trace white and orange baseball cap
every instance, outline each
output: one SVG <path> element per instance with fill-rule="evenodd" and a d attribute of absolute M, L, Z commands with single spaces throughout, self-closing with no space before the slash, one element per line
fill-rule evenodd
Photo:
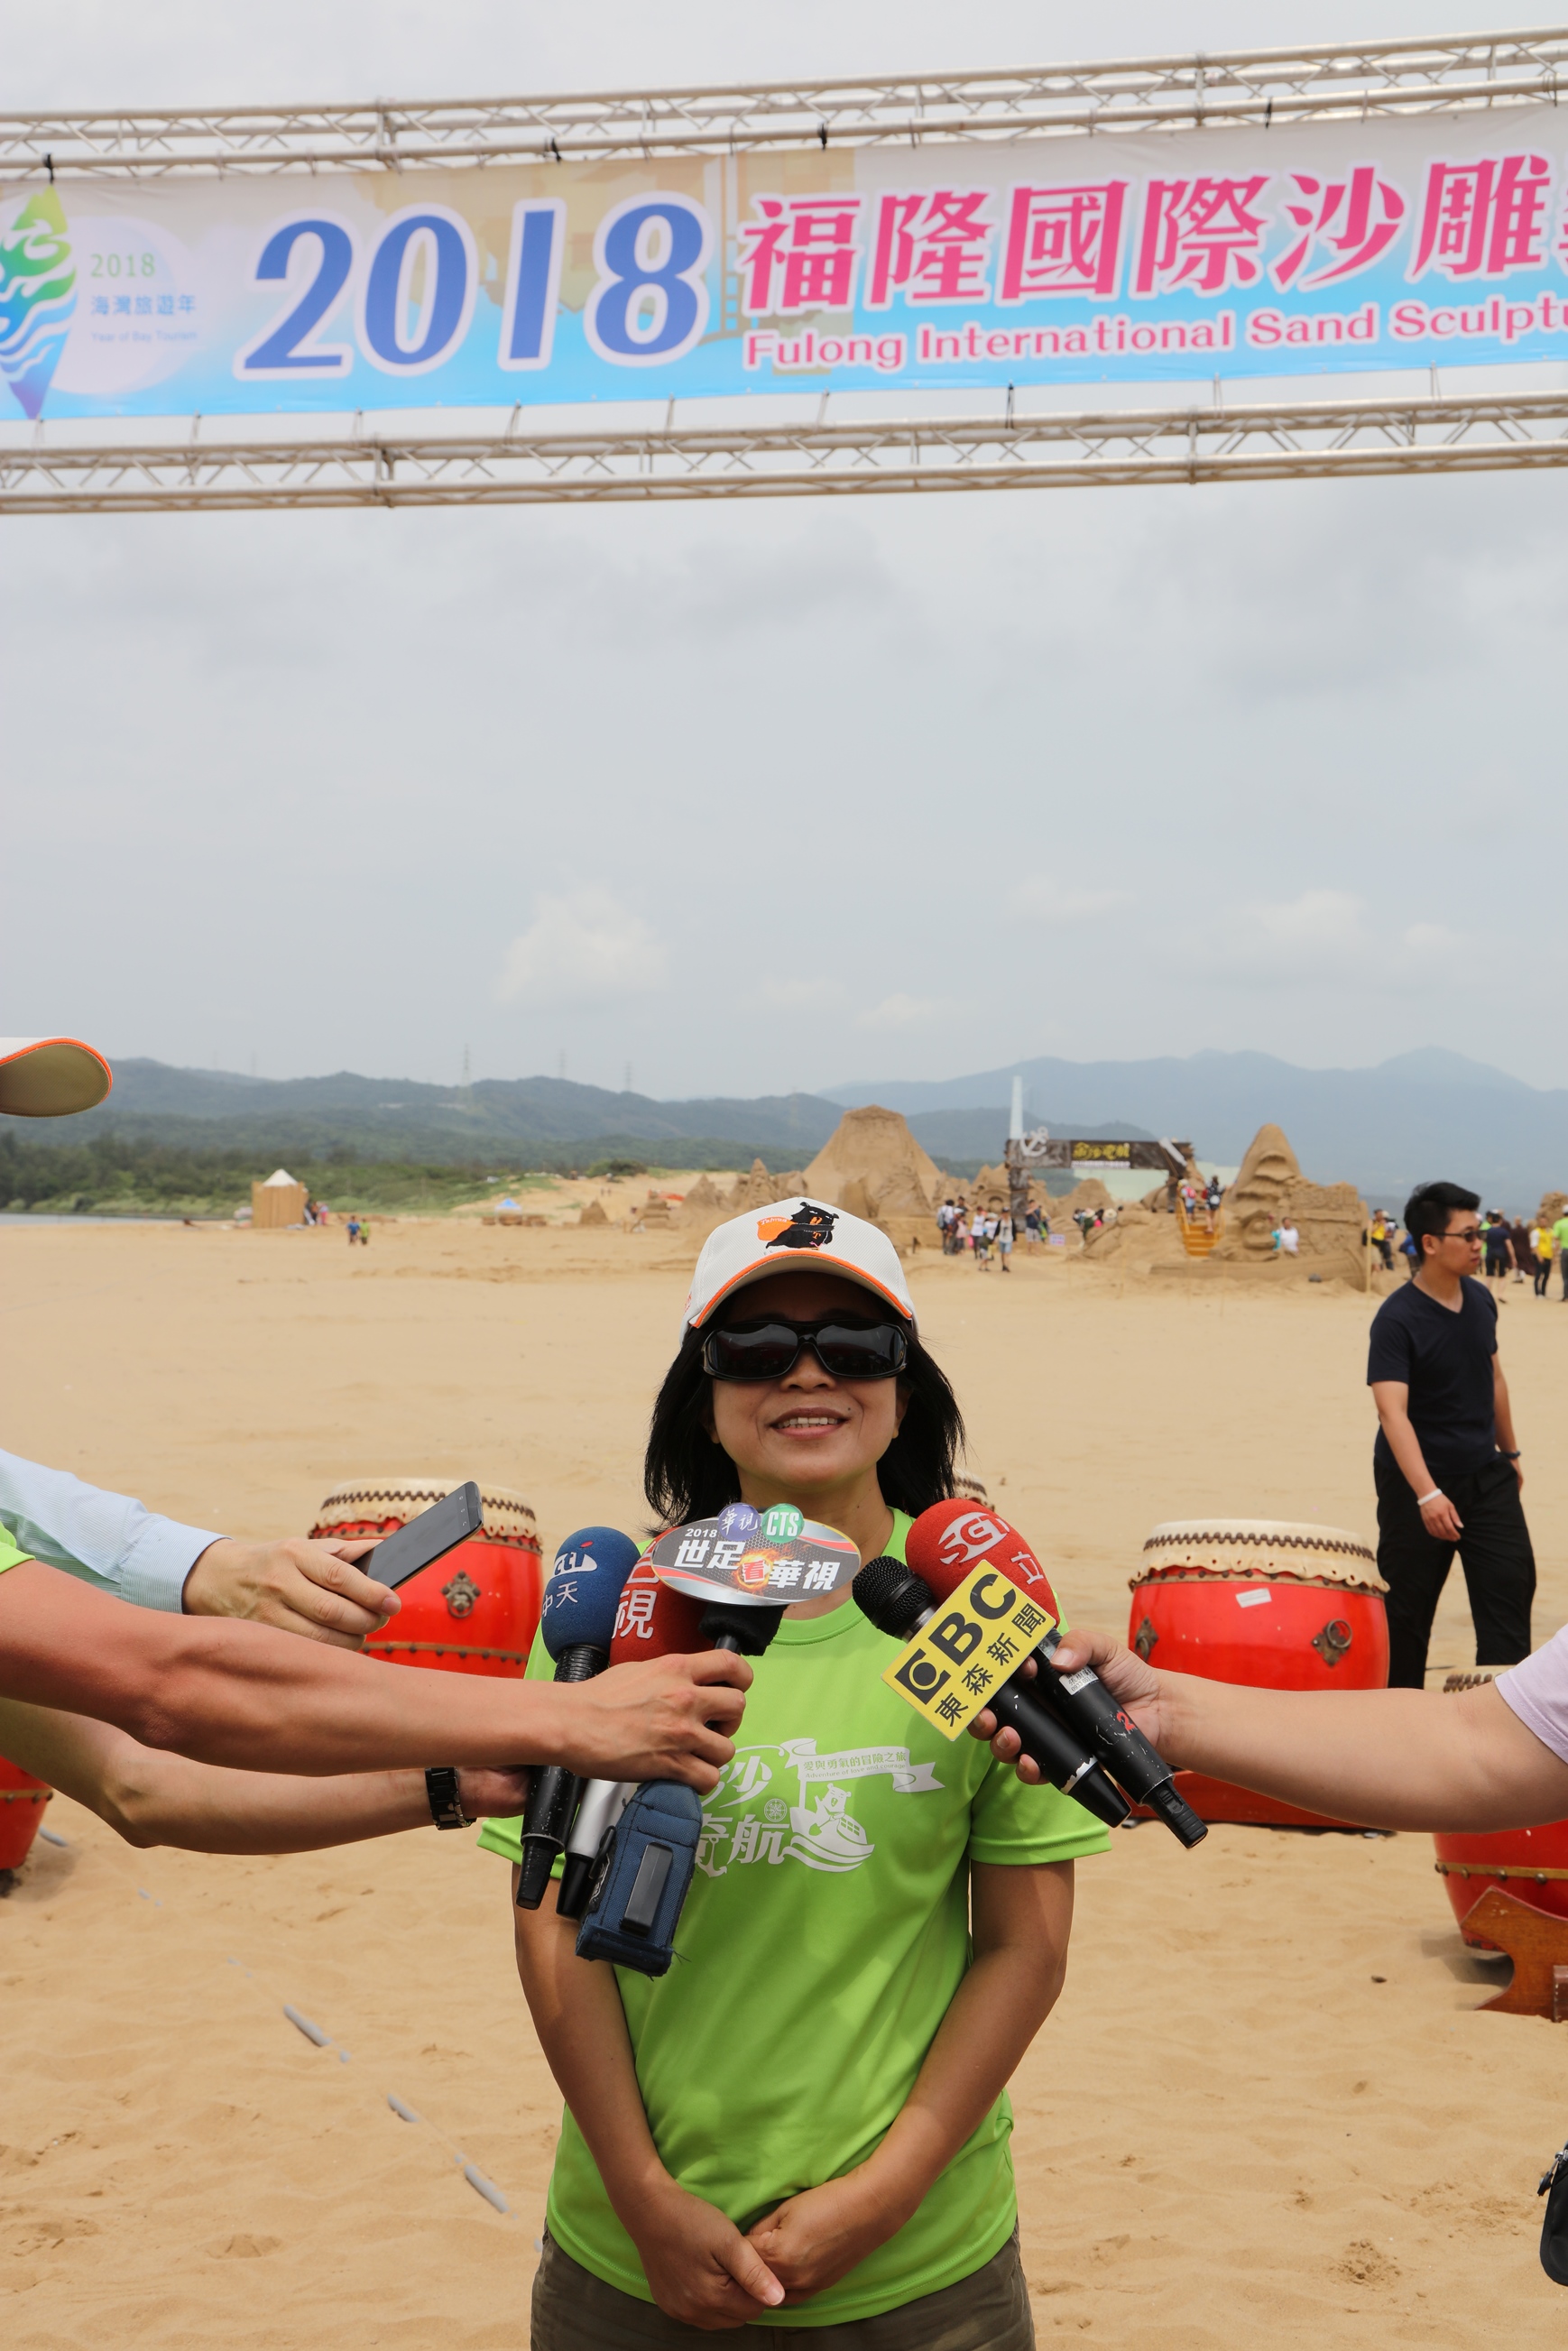
<path fill-rule="evenodd" d="M 683 1318 L 683 1330 L 701 1328 L 716 1308 L 737 1290 L 779 1271 L 810 1270 L 830 1272 L 869 1289 L 914 1327 L 915 1311 L 895 1246 L 877 1227 L 841 1209 L 809 1198 L 794 1197 L 749 1210 L 714 1229 L 699 1254 Z"/>
<path fill-rule="evenodd" d="M 110 1065 L 96 1050 L 79 1040 L 59 1036 L 30 1039 L 0 1038 L 0 1114 L 40 1118 L 68 1115 L 93 1108 L 108 1096 L 113 1082 Z"/>

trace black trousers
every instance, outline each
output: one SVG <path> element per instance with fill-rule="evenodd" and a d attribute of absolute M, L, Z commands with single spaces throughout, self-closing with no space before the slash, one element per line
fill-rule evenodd
<path fill-rule="evenodd" d="M 1444 1483 L 1463 1526 L 1457 1546 L 1428 1535 L 1410 1487 L 1392 1460 L 1374 1459 L 1378 1509 L 1378 1569 L 1390 1587 L 1386 1598 L 1391 1646 L 1390 1687 L 1422 1687 L 1435 1611 L 1458 1549 L 1466 1580 L 1475 1633 L 1477 1664 L 1516 1664 L 1531 1652 L 1531 1608 L 1536 1580 L 1532 1549 L 1512 1464 L 1500 1457 L 1474 1472 Z"/>

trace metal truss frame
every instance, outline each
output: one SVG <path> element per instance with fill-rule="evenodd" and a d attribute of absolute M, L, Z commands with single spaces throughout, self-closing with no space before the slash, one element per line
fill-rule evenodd
<path fill-rule="evenodd" d="M 875 422 L 632 428 L 541 433 L 527 428 L 520 410 L 504 430 L 402 434 L 361 423 L 339 438 L 171 440 L 115 447 L 49 444 L 46 429 L 0 448 L 0 514 L 127 513 L 321 507 L 653 503 L 667 500 L 1163 485 L 1511 470 L 1568 465 L 1568 390 L 1516 396 L 1384 398 L 1077 413 L 917 417 Z"/>
<path fill-rule="evenodd" d="M 693 154 L 970 140 L 1007 142 L 1019 138 L 1471 110 L 1556 99 L 1568 80 L 1568 26 L 1359 43 L 1350 42 L 1031 68 L 598 94 L 312 106 L 0 113 L 0 179 L 87 174 L 274 173 Z"/>

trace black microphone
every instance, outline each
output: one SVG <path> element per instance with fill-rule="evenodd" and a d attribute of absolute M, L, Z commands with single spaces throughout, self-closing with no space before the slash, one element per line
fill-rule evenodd
<path fill-rule="evenodd" d="M 988 1697 L 986 1703 L 999 1723 L 1018 1731 L 1022 1751 L 1035 1760 L 1043 1778 L 1071 1797 L 1108 1826 L 1118 1827 L 1130 1817 L 1130 1807 L 1093 1755 L 1083 1747 L 1075 1733 L 1042 1708 L 1015 1676 Z M 904 1562 L 885 1554 L 862 1566 L 851 1587 L 855 1603 L 873 1624 L 897 1641 L 905 1642 L 934 1614 L 936 1604 L 929 1586 Z"/>
<path fill-rule="evenodd" d="M 558 1552 L 544 1594 L 539 1632 L 554 1661 L 556 1682 L 578 1683 L 594 1677 L 606 1668 L 621 1591 L 637 1562 L 639 1547 L 619 1530 L 590 1526 L 569 1537 Z M 580 1791 L 580 1779 L 565 1766 L 550 1765 L 534 1771 L 523 1820 L 517 1907 L 538 1908 L 557 1859 L 565 1846 Z"/>
<path fill-rule="evenodd" d="M 763 1655 L 775 1636 L 785 1612 L 783 1604 L 767 1605 L 716 1600 L 703 1607 L 700 1630 L 704 1642 L 717 1649 L 755 1657 Z"/>

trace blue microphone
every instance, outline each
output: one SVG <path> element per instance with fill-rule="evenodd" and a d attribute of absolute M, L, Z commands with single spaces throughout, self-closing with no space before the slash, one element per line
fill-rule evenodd
<path fill-rule="evenodd" d="M 622 1589 L 640 1557 L 639 1548 L 627 1535 L 611 1527 L 589 1526 L 571 1534 L 559 1549 L 544 1593 L 540 1622 L 542 1640 L 555 1663 L 556 1682 L 582 1682 L 605 1670 Z M 563 1850 L 580 1789 L 577 1777 L 563 1766 L 547 1766 L 534 1773 L 523 1819 L 521 1870 L 517 1898 L 519 1907 L 538 1907 L 557 1858 Z"/>

